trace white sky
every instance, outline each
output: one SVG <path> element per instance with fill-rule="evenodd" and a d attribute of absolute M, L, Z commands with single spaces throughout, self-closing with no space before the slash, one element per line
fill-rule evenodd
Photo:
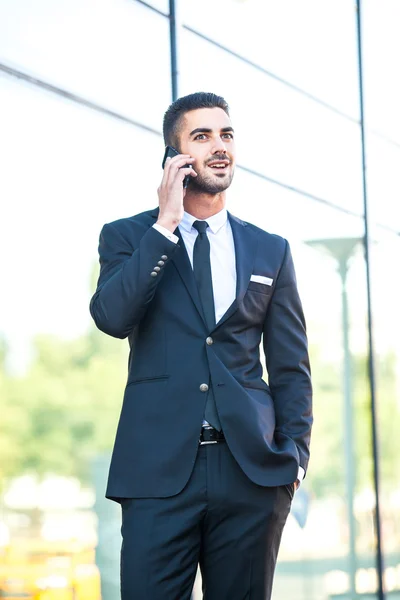
<path fill-rule="evenodd" d="M 161 177 L 162 139 L 0 73 L 0 126 L 1 196 L 0 246 L 3 290 L 0 299 L 0 331 L 11 341 L 15 363 L 25 364 L 31 337 L 41 331 L 67 337 L 77 336 L 88 327 L 89 275 L 97 257 L 98 234 L 103 223 L 156 206 L 156 190 Z M 170 102 L 168 22 L 132 0 L 15 0 L 0 0 L 0 62 L 25 72 L 160 130 L 163 113 Z M 359 213 L 362 209 L 360 142 L 358 127 L 227 55 L 184 30 L 180 35 L 180 94 L 204 89 L 225 95 L 230 104 L 237 136 L 238 162 L 268 175 Z M 186 1 L 180 3 L 181 20 L 357 119 L 358 100 L 354 2 L 347 0 L 254 0 Z M 302 244 L 306 239 L 363 235 L 362 222 L 238 171 L 227 204 L 232 213 L 288 238 L 294 251 L 301 291 L 314 343 L 326 347 L 326 336 L 332 336 L 339 349 L 340 290 L 333 263 Z M 400 142 L 400 93 L 399 76 L 400 38 L 396 30 L 400 19 L 400 3 L 396 0 L 364 1 L 366 100 L 368 126 Z M 399 338 L 398 283 L 393 274 L 393 260 L 398 261 L 400 243 L 394 236 L 374 230 L 374 293 L 378 347 L 395 347 Z M 372 217 L 400 230 L 399 148 L 368 135 L 368 181 Z M 354 349 L 365 348 L 365 316 L 364 269 L 360 253 L 349 276 L 349 289 Z"/>

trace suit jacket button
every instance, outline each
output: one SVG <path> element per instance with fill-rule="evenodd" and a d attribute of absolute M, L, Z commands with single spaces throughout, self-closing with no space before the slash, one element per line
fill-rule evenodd
<path fill-rule="evenodd" d="M 206 338 L 206 344 L 210 346 L 211 345 L 214 343 L 213 338 L 209 336 L 209 337 Z"/>
<path fill-rule="evenodd" d="M 210 387 L 206 384 L 204 383 L 200 385 L 200 388 L 199 388 L 201 392 L 207 392 L 209 388 Z"/>
<path fill-rule="evenodd" d="M 151 275 L 153 277 L 155 277 L 159 274 L 157 272 L 153 271 L 152 270 Z"/>
<path fill-rule="evenodd" d="M 161 261 L 157 261 L 159 262 L 157 264 L 161 267 L 165 265 L 163 264 L 165 264 L 163 260 L 159 260 Z"/>
<path fill-rule="evenodd" d="M 166 255 L 162 255 L 161 258 L 164 262 L 165 261 L 168 259 L 168 256 Z"/>

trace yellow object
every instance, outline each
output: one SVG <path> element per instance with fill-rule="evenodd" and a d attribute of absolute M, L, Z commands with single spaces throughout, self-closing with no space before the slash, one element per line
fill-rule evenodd
<path fill-rule="evenodd" d="M 47 542 L 39 540 L 21 540 L 12 542 L 7 546 L 0 549 L 0 599 L 5 600 L 19 600 L 23 599 L 32 600 L 101 600 L 100 576 L 99 571 L 95 563 L 95 553 L 93 548 L 77 542 Z"/>

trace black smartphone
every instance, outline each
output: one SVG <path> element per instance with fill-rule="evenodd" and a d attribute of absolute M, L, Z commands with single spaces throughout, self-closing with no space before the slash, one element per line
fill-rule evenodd
<path fill-rule="evenodd" d="M 162 167 L 164 170 L 165 163 L 167 158 L 169 157 L 173 157 L 179 154 L 180 154 L 176 149 L 172 147 L 167 145 L 165 149 L 164 157 L 162 163 Z M 186 175 L 183 181 L 183 188 L 187 188 L 190 181 L 191 177 L 190 175 Z M 185 168 L 193 166 L 191 165 L 186 165 Z"/>

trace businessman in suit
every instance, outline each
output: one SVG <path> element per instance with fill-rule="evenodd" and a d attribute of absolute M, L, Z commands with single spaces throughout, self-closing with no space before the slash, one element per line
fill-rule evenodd
<path fill-rule="evenodd" d="M 225 208 L 226 192 L 233 178 L 235 163 L 235 141 L 228 106 L 223 98 L 209 93 L 195 93 L 174 101 L 164 116 L 164 141 L 180 153 L 167 161 L 158 191 L 159 208 L 104 225 L 100 237 L 100 274 L 90 311 L 98 328 L 112 336 L 129 340 L 130 351 L 127 381 L 109 475 L 107 497 L 122 503 L 121 595 L 123 600 L 186 600 L 190 597 L 198 563 L 201 568 L 205 600 L 267 600 L 271 597 L 272 581 L 281 536 L 294 493 L 307 469 L 312 418 L 310 373 L 305 325 L 288 241 L 232 216 Z M 263 380 L 260 359 L 261 340 L 268 370 L 268 384 Z M 187 188 L 182 187 L 185 176 L 191 177 Z"/>

